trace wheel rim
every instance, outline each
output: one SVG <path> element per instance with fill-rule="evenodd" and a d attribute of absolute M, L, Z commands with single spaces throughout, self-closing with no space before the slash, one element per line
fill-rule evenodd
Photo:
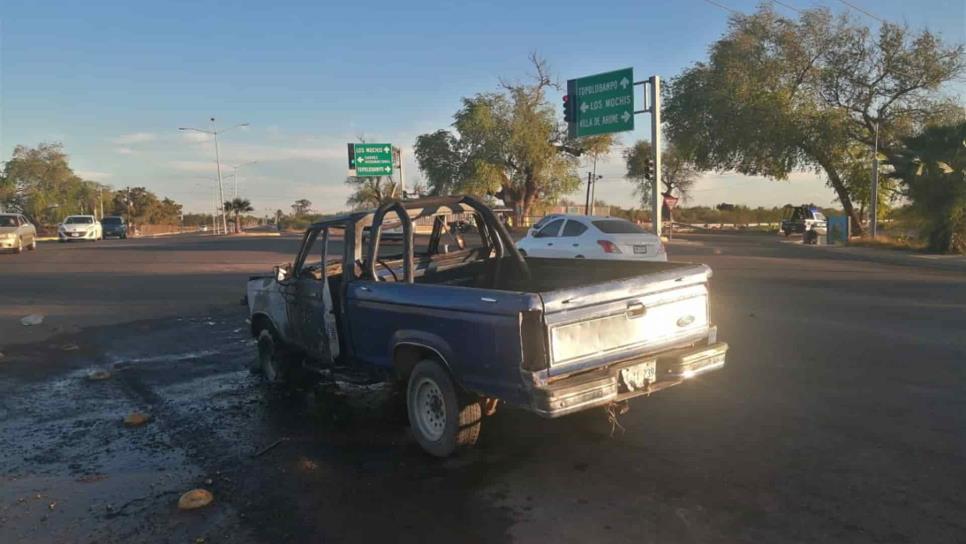
<path fill-rule="evenodd" d="M 263 331 L 258 340 L 258 352 L 260 363 L 266 378 L 270 381 L 275 381 L 278 376 L 278 371 L 275 359 L 275 350 L 274 341 L 270 333 Z"/>
<path fill-rule="evenodd" d="M 446 415 L 444 398 L 438 385 L 431 378 L 424 377 L 418 383 L 415 389 L 415 419 L 421 433 L 431 441 L 437 441 L 442 437 L 446 423 Z"/>

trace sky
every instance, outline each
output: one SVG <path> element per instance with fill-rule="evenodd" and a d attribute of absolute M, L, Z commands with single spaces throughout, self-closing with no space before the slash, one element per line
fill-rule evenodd
<path fill-rule="evenodd" d="M 706 57 L 708 46 L 725 32 L 729 12 L 704 0 L 577 2 L 563 1 L 367 2 L 296 1 L 220 2 L 204 0 L 139 2 L 0 0 L 0 160 L 8 159 L 16 145 L 62 142 L 77 174 L 115 187 L 142 186 L 183 203 L 188 211 L 209 211 L 215 206 L 217 185 L 213 141 L 204 134 L 179 131 L 179 127 L 212 128 L 208 118 L 215 117 L 227 197 L 233 196 L 232 174 L 236 165 L 238 194 L 251 200 L 259 215 L 288 207 L 297 199 L 308 198 L 318 212 L 345 210 L 346 142 L 392 142 L 404 150 L 407 185 L 421 178 L 410 149 L 417 135 L 449 127 L 462 97 L 497 89 L 500 78 L 523 81 L 530 72 L 527 56 L 533 51 L 544 57 L 559 80 L 633 66 L 636 80 L 655 74 L 667 79 Z M 816 174 L 800 171 L 784 182 L 718 172 L 704 175 L 694 188 L 691 204 L 711 205 L 721 202 L 768 206 L 807 202 L 831 206 L 835 197 Z M 966 42 L 966 3 L 962 0 L 849 0 L 877 17 L 936 32 L 948 42 Z M 626 207 L 635 203 L 631 184 L 624 180 L 619 148 L 599 166 L 598 199 Z M 851 11 L 858 20 L 874 26 L 879 22 L 837 0 L 782 0 L 795 8 L 823 5 L 836 12 Z M 624 146 L 650 136 L 650 117 L 638 115 L 635 131 L 619 135 Z M 758 1 L 714 0 L 727 8 L 750 13 Z M 570 197 L 583 202 L 582 192 Z M 795 13 L 776 4 L 777 11 Z"/>

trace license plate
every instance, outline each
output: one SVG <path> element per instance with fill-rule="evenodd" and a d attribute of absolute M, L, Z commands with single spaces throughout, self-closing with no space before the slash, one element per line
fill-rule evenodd
<path fill-rule="evenodd" d="M 70 233 L 70 236 L 75 237 L 81 236 L 80 235 L 80 233 Z"/>
<path fill-rule="evenodd" d="M 656 361 L 647 361 L 647 362 L 629 367 L 620 369 L 620 377 L 625 386 L 632 391 L 646 387 L 648 384 L 656 381 Z"/>
<path fill-rule="evenodd" d="M 647 245 L 635 245 L 634 244 L 633 249 L 634 254 L 647 254 Z"/>

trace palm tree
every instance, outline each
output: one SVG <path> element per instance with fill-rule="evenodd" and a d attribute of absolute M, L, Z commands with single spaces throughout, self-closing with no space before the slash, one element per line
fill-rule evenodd
<path fill-rule="evenodd" d="M 226 212 L 233 214 L 235 227 L 234 228 L 236 233 L 241 232 L 240 219 L 240 214 L 254 211 L 250 201 L 236 196 L 233 200 L 224 202 L 224 207 Z"/>

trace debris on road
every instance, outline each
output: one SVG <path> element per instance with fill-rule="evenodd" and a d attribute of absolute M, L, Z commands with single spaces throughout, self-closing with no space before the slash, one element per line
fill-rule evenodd
<path fill-rule="evenodd" d="M 277 440 L 254 454 L 253 457 L 257 458 L 271 450 L 276 447 L 280 444 L 288 439 L 286 436 Z"/>
<path fill-rule="evenodd" d="M 124 425 L 128 427 L 137 427 L 145 424 L 151 419 L 150 415 L 141 412 L 136 410 L 128 414 L 124 419 Z"/>
<path fill-rule="evenodd" d="M 198 488 L 200 489 L 194 489 L 183 494 L 178 501 L 178 507 L 182 510 L 191 510 L 204 507 L 208 505 L 213 501 L 213 497 L 212 493 L 204 489 Z"/>
<path fill-rule="evenodd" d="M 24 317 L 20 319 L 22 326 L 34 326 L 42 324 L 44 320 L 44 316 L 40 314 L 31 314 Z"/>
<path fill-rule="evenodd" d="M 112 376 L 110 371 L 102 369 L 97 369 L 92 371 L 87 375 L 87 379 L 93 381 L 100 381 L 109 379 Z"/>

